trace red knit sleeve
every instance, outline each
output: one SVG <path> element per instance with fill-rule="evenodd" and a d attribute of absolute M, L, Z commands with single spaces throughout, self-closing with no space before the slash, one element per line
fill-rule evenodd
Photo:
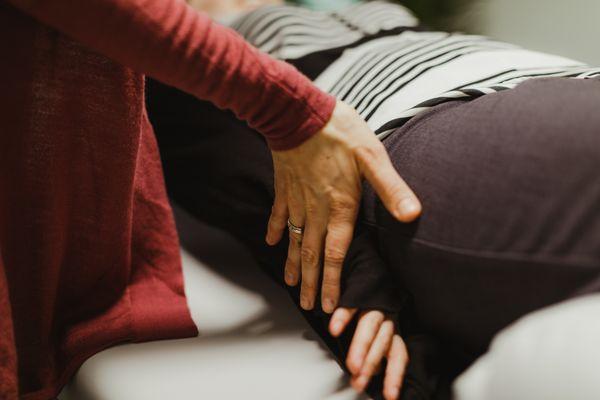
<path fill-rule="evenodd" d="M 212 22 L 209 17 L 196 11 L 180 0 L 8 0 L 13 4 L 41 21 L 120 63 L 215 104 L 219 107 L 233 110 L 237 116 L 265 135 L 272 149 L 283 150 L 295 147 L 320 129 L 330 117 L 336 100 L 318 89 L 291 65 L 275 60 L 253 48 L 232 30 Z"/>
<path fill-rule="evenodd" d="M 2 257 L 0 253 L 0 397 L 8 399 L 16 399 L 18 393 L 17 372 L 17 359 L 12 320 L 12 314 L 8 289 Z"/>

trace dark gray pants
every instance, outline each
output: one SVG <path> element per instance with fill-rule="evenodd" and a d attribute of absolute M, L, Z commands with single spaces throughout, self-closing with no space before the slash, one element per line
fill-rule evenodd
<path fill-rule="evenodd" d="M 385 142 L 393 163 L 424 203 L 424 214 L 416 224 L 406 225 L 396 223 L 369 191 L 366 196 L 365 208 L 368 222 L 377 226 L 380 249 L 397 280 L 412 293 L 418 319 L 431 331 L 450 342 L 466 355 L 475 356 L 484 351 L 494 333 L 527 312 L 578 294 L 600 290 L 600 80 L 537 79 L 527 82 L 512 90 L 486 96 L 467 103 L 456 102 L 445 104 L 426 114 L 413 119 Z"/>

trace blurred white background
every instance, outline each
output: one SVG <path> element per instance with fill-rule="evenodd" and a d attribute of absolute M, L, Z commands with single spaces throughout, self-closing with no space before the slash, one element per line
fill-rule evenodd
<path fill-rule="evenodd" d="M 463 26 L 470 32 L 479 33 L 526 47 L 530 49 L 553 53 L 565 56 L 597 66 L 600 66 L 600 0 L 478 0 L 460 20 L 458 25 Z"/>

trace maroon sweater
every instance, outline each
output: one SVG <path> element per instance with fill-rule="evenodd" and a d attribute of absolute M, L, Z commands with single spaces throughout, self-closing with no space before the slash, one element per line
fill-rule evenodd
<path fill-rule="evenodd" d="M 197 333 L 189 314 L 183 289 L 177 234 L 165 192 L 160 161 L 153 132 L 144 109 L 144 73 L 234 112 L 265 135 L 272 149 L 290 149 L 319 130 L 329 118 L 335 103 L 289 65 L 271 59 L 245 44 L 233 31 L 220 27 L 178 0 L 12 0 L 0 3 L 0 81 L 0 372 L 0 399 L 44 399 L 55 396 L 84 359 L 114 343 L 191 336 Z"/>

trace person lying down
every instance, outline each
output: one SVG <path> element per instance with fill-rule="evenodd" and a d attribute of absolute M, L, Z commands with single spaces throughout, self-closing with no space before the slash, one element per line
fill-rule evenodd
<path fill-rule="evenodd" d="M 407 9 L 397 4 L 373 1 L 330 12 L 318 12 L 283 4 L 260 7 L 236 16 L 229 25 L 261 50 L 292 63 L 323 89 L 355 107 L 381 139 L 398 171 L 421 199 L 425 212 L 417 222 L 407 225 L 397 222 L 385 209 L 369 187 L 365 188 L 355 237 L 343 266 L 341 300 L 332 317 L 317 309 L 302 312 L 350 374 L 353 386 L 378 398 L 429 399 L 451 398 L 451 381 L 486 350 L 494 334 L 524 314 L 568 298 L 600 290 L 600 150 L 600 70 L 562 57 L 534 52 L 479 36 L 427 31 Z M 286 286 L 298 305 L 299 257 L 286 260 L 288 246 L 299 254 L 300 238 L 292 235 L 273 247 L 263 241 L 274 195 L 271 154 L 262 137 L 230 114 L 171 88 L 148 81 L 148 107 L 161 150 L 168 189 L 173 199 L 197 218 L 230 232 L 249 247 L 265 271 L 276 281 Z"/>

